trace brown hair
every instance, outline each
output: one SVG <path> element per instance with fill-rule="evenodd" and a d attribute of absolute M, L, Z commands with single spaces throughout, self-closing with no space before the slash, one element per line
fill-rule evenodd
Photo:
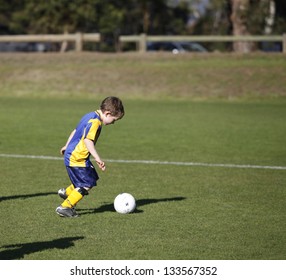
<path fill-rule="evenodd" d="M 121 100 L 118 98 L 113 96 L 109 96 L 103 100 L 100 106 L 100 108 L 102 111 L 103 112 L 109 111 L 110 112 L 112 116 L 121 118 L 123 117 L 125 113 L 124 111 L 124 107 Z"/>

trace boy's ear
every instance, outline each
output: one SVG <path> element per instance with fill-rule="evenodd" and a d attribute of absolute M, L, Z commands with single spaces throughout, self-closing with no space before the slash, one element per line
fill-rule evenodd
<path fill-rule="evenodd" d="M 105 111 L 104 114 L 106 116 L 111 115 L 111 112 L 109 111 Z"/>

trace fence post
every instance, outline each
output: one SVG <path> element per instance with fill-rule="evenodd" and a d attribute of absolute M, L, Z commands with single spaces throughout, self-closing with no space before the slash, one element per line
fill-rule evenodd
<path fill-rule="evenodd" d="M 68 46 L 68 41 L 66 40 L 61 42 L 60 52 L 62 53 L 66 51 Z M 65 35 L 69 34 L 68 33 L 65 29 L 64 34 Z"/>
<path fill-rule="evenodd" d="M 82 33 L 78 32 L 75 35 L 75 46 L 76 52 L 81 52 L 82 50 L 83 42 L 83 38 Z"/>
<path fill-rule="evenodd" d="M 146 52 L 146 40 L 147 42 L 146 34 L 141 34 L 139 40 L 139 52 L 144 53 Z"/>
<path fill-rule="evenodd" d="M 283 53 L 286 54 L 286 33 L 283 34 L 282 49 Z"/>

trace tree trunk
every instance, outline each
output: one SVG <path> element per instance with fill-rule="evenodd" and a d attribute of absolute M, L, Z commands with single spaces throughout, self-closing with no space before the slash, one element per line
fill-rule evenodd
<path fill-rule="evenodd" d="M 269 14 L 266 18 L 265 34 L 268 35 L 272 33 L 272 31 L 274 24 L 275 18 L 276 6 L 275 1 L 271 0 L 269 2 Z"/>
<path fill-rule="evenodd" d="M 231 15 L 231 19 L 233 30 L 233 35 L 236 36 L 241 36 L 250 35 L 250 34 L 247 28 L 247 12 L 249 8 L 249 4 L 250 0 L 230 0 L 231 4 L 232 11 Z M 233 45 L 233 50 L 236 52 L 243 53 L 247 53 L 251 51 L 254 45 L 250 42 L 234 42 Z"/>

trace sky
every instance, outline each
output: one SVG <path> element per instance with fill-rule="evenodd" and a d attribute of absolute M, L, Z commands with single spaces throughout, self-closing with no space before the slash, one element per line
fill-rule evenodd
<path fill-rule="evenodd" d="M 178 5 L 181 2 L 187 2 L 193 11 L 190 15 L 188 23 L 189 25 L 193 25 L 197 20 L 205 14 L 206 10 L 206 8 L 209 4 L 210 0 L 169 0 L 169 5 L 174 7 Z"/>
<path fill-rule="evenodd" d="M 188 25 L 192 25 L 204 15 L 206 11 L 206 9 L 209 4 L 209 0 L 198 0 L 196 1 L 191 1 L 189 2 L 194 2 L 196 3 L 192 3 L 191 6 L 194 12 L 190 15 L 188 23 Z"/>

